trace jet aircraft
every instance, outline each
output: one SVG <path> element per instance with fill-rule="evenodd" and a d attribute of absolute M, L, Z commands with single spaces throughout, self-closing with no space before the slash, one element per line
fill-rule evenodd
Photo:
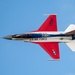
<path fill-rule="evenodd" d="M 75 51 L 75 25 L 74 24 L 70 24 L 68 28 L 64 31 L 62 32 L 63 31 L 58 32 L 57 30 L 57 26 L 56 15 L 55 14 L 51 14 L 51 16 L 50 14 L 46 20 L 39 29 L 34 31 L 22 34 L 17 34 L 5 36 L 4 39 L 13 40 L 20 40 L 26 42 L 31 42 L 37 44 L 39 44 L 52 58 L 56 60 L 60 59 L 59 44 L 57 43 L 66 43 L 72 51 Z"/>

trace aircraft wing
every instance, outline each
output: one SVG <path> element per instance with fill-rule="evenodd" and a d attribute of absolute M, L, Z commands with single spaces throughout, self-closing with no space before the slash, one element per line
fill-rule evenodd
<path fill-rule="evenodd" d="M 59 47 L 57 42 L 46 42 L 48 43 L 44 42 L 46 43 L 38 43 L 50 56 L 54 59 L 60 59 L 59 51 Z"/>
<path fill-rule="evenodd" d="M 50 15 L 42 25 L 37 31 L 57 31 L 57 26 L 56 15 Z"/>
<path fill-rule="evenodd" d="M 60 58 L 59 51 L 58 43 L 56 42 L 37 42 L 37 44 L 39 44 L 50 56 L 54 59 L 59 59 Z M 37 31 L 36 29 L 37 33 L 39 31 L 57 31 L 57 26 L 56 15 L 50 15 L 42 25 Z"/>

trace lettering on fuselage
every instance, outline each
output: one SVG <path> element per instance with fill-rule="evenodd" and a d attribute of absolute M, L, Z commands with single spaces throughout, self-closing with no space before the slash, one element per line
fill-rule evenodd
<path fill-rule="evenodd" d="M 47 40 L 47 38 L 31 38 L 30 40 L 32 41 L 37 40 Z"/>
<path fill-rule="evenodd" d="M 38 38 L 32 38 L 29 40 L 38 40 Z"/>
<path fill-rule="evenodd" d="M 47 40 L 47 38 L 39 38 L 39 40 Z"/>

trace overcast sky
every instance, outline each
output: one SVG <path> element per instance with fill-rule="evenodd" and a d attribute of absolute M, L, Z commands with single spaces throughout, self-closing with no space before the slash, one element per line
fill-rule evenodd
<path fill-rule="evenodd" d="M 47 17 L 48 16 L 43 16 L 43 14 L 57 14 L 57 19 L 58 29 L 59 31 L 63 31 L 71 24 L 75 24 L 75 0 L 0 0 L 0 75 L 75 75 L 75 52 L 73 52 L 65 45 L 67 44 L 62 43 L 58 44 L 60 45 L 60 54 L 61 60 L 59 61 L 47 61 L 47 59 L 51 59 L 51 57 L 38 45 L 32 43 L 28 43 L 19 41 L 13 41 L 2 39 L 1 37 L 12 34 L 21 33 L 23 33 L 35 30 L 39 28 L 45 20 Z"/>

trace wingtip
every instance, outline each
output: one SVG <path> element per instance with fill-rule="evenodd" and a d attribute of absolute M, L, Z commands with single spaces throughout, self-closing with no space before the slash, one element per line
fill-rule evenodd
<path fill-rule="evenodd" d="M 61 59 L 47 59 L 47 61 L 59 61 Z"/>
<path fill-rule="evenodd" d="M 56 14 L 42 14 L 45 16 L 54 15 L 58 15 Z"/>

